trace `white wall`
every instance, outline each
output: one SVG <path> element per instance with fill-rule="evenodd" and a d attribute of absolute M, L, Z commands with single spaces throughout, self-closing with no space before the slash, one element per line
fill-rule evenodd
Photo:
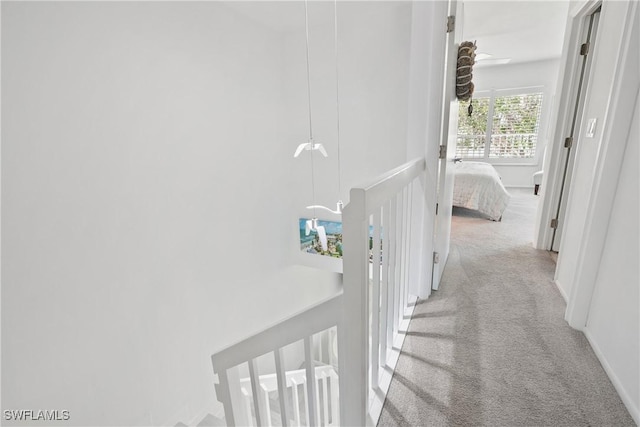
<path fill-rule="evenodd" d="M 493 162 L 496 169 L 501 176 L 505 186 L 512 187 L 533 187 L 533 174 L 542 169 L 542 155 L 551 135 L 549 129 L 551 119 L 550 115 L 555 98 L 555 90 L 559 67 L 559 58 L 525 63 L 488 66 L 474 66 L 474 76 L 475 92 L 504 89 L 543 86 L 543 104 L 541 114 L 540 127 L 536 158 L 524 164 L 500 164 Z"/>
<path fill-rule="evenodd" d="M 639 326 L 640 314 L 638 260 L 639 251 L 638 214 L 638 93 L 640 86 L 638 51 L 635 45 L 640 29 L 640 10 L 635 2 L 604 2 L 602 9 L 595 44 L 593 48 L 594 56 L 590 79 L 586 90 L 583 120 L 578 125 L 579 132 L 576 141 L 576 161 L 567 198 L 568 202 L 555 279 L 559 289 L 568 301 L 566 318 L 570 325 L 585 332 L 601 362 L 635 421 L 640 423 L 639 400 Z M 593 137 L 587 137 L 585 132 L 587 119 L 597 118 L 597 124 Z"/>
<path fill-rule="evenodd" d="M 296 219 L 308 199 L 299 192 L 308 186 L 292 156 L 297 143 L 306 141 L 306 83 L 300 34 L 283 34 L 256 23 L 217 2 L 161 3 L 2 3 L 2 374 L 2 409 L 68 409 L 75 425 L 147 425 L 190 420 L 214 401 L 210 354 L 338 290 L 335 276 L 316 276 L 307 269 L 291 266 L 298 232 Z M 345 190 L 357 181 L 367 180 L 405 160 L 410 5 L 403 3 L 359 3 L 344 5 L 345 28 L 341 56 Z M 316 84 L 318 139 L 330 143 L 334 97 Z M 334 198 L 329 181 L 319 187 L 319 203 L 330 204 Z M 281 3 L 284 11 L 302 6 L 298 3 Z"/>
<path fill-rule="evenodd" d="M 276 202 L 286 197 L 286 170 L 270 166 L 289 152 L 277 134 L 280 81 L 280 38 L 275 34 L 252 25 L 219 3 L 3 4 L 3 161 L 3 336 L 3 408 L 69 408 L 75 425 L 166 423 L 177 411 L 190 413 L 213 399 L 209 354 L 333 290 L 330 283 L 305 286 L 291 282 L 269 282 L 266 278 L 280 273 L 289 261 L 278 248 L 287 243 L 286 205 Z"/>
<path fill-rule="evenodd" d="M 638 184 L 640 180 L 637 164 L 640 154 L 639 148 L 640 106 L 637 97 L 634 119 L 626 146 L 625 157 L 621 171 L 603 254 L 598 273 L 585 332 L 611 375 L 625 396 L 627 402 L 634 406 L 636 420 L 639 412 L 640 390 L 640 277 L 638 263 L 640 256 L 639 244 L 640 238 L 638 217 L 640 219 Z"/>

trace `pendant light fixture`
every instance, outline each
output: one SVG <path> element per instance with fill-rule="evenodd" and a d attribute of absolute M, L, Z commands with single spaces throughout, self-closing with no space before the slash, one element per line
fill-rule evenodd
<path fill-rule="evenodd" d="M 315 204 L 314 159 L 313 151 L 319 151 L 325 157 L 329 157 L 323 145 L 314 141 L 313 136 L 313 126 L 311 104 L 310 61 L 308 10 L 308 0 L 305 0 L 305 21 L 306 43 L 307 79 L 309 122 L 309 141 L 298 146 L 293 157 L 298 157 L 304 151 L 310 151 L 311 159 L 312 189 L 312 201 L 314 204 L 306 207 L 308 209 L 312 209 L 314 214 L 312 219 L 306 221 L 305 228 L 306 235 L 309 235 L 311 231 L 317 232 L 323 250 L 327 250 L 327 242 L 326 231 L 324 226 L 319 225 L 316 210 L 321 209 L 337 215 L 342 215 L 343 203 L 339 198 L 336 204 L 336 209 L 334 210 L 324 206 Z M 338 196 L 340 196 L 341 192 L 340 136 L 339 84 L 338 71 L 338 33 L 337 10 L 337 0 L 334 0 L 334 49 L 336 72 L 336 119 L 338 175 Z"/>
<path fill-rule="evenodd" d="M 329 208 L 321 205 L 315 205 L 307 206 L 307 209 L 314 209 L 314 213 L 316 209 L 321 209 L 337 215 L 341 215 L 344 204 L 340 199 L 340 195 L 342 190 L 341 185 L 341 167 L 340 156 L 341 152 L 340 147 L 340 119 L 339 96 L 339 81 L 338 58 L 338 29 L 337 6 L 337 0 L 334 0 L 334 53 L 335 65 L 336 87 L 336 124 L 337 146 L 338 179 L 338 194 L 339 200 L 337 201 L 335 211 Z M 322 152 L 324 150 L 322 146 L 321 148 Z M 326 152 L 324 152 L 324 153 L 326 157 Z"/>
<path fill-rule="evenodd" d="M 321 143 L 315 143 L 313 136 L 313 126 L 312 115 L 311 96 L 310 65 L 309 27 L 308 18 L 308 0 L 305 0 L 305 22 L 306 44 L 306 63 L 307 81 L 309 128 L 309 137 L 308 142 L 299 144 L 294 153 L 294 158 L 296 158 L 304 151 L 320 151 L 325 157 L 329 156 Z M 313 168 L 313 153 L 311 153 L 312 165 Z"/>

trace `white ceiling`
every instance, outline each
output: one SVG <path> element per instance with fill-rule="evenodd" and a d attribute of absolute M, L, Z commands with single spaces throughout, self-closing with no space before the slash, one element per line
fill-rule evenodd
<path fill-rule="evenodd" d="M 477 40 L 478 52 L 490 53 L 493 57 L 478 64 L 487 66 L 495 59 L 510 58 L 510 63 L 524 62 L 552 58 L 557 58 L 561 56 L 564 33 L 568 12 L 569 0 L 536 0 L 532 1 L 506 0 L 499 1 L 465 0 L 463 4 L 464 17 L 463 40 Z M 228 1 L 224 3 L 255 22 L 277 31 L 290 31 L 304 28 L 304 5 L 302 1 Z M 310 2 L 309 13 L 313 13 L 314 8 L 332 6 L 329 1 L 319 2 Z"/>
<path fill-rule="evenodd" d="M 568 12 L 569 1 L 496 1 L 468 0 L 464 2 L 464 16 L 463 39 L 477 42 L 477 52 L 489 53 L 493 57 L 485 61 L 480 61 L 478 65 L 489 65 L 493 59 L 510 58 L 510 63 L 524 62 L 552 58 L 559 58 L 561 55 Z"/>

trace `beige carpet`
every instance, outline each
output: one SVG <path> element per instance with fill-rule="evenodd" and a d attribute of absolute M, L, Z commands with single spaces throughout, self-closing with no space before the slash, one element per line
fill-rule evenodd
<path fill-rule="evenodd" d="M 416 307 L 379 424 L 387 426 L 635 426 L 583 334 L 570 328 L 563 319 L 565 303 L 552 281 L 555 263 L 548 252 L 535 250 L 531 247 L 533 220 L 538 199 L 528 191 L 509 189 L 513 197 L 501 222 L 492 222 L 471 211 L 455 208 L 450 252 L 440 289 Z"/>

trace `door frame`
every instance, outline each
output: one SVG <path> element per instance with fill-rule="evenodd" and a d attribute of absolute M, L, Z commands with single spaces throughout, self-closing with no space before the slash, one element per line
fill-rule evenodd
<path fill-rule="evenodd" d="M 536 215 L 534 238 L 534 248 L 539 249 L 550 250 L 553 236 L 553 230 L 550 225 L 555 216 L 562 189 L 562 178 L 564 170 L 565 151 L 564 142 L 571 126 L 578 87 L 579 72 L 582 62 L 581 56 L 575 54 L 582 42 L 583 33 L 588 25 L 587 17 L 596 11 L 601 4 L 600 0 L 584 0 L 569 11 L 565 34 L 565 38 L 559 70 L 557 90 L 559 95 L 553 108 L 551 117 L 557 117 L 543 164 L 543 180 L 541 186 L 540 201 Z M 571 177 L 567 177 L 567 185 L 571 183 Z M 565 191 L 564 199 L 568 199 L 568 191 Z M 575 156 L 575 148 L 571 155 Z"/>
<path fill-rule="evenodd" d="M 632 122 L 633 107 L 637 96 L 639 70 L 632 50 L 637 48 L 634 42 L 632 31 L 638 31 L 638 4 L 634 1 L 609 3 L 591 0 L 587 0 L 580 3 L 570 11 L 559 79 L 560 96 L 556 113 L 558 120 L 555 126 L 553 143 L 544 165 L 543 191 L 536 222 L 535 248 L 547 249 L 551 239 L 552 231 L 549 224 L 555 213 L 559 182 L 562 166 L 564 133 L 571 114 L 571 106 L 576 68 L 579 64 L 579 57 L 568 54 L 578 48 L 580 35 L 586 22 L 585 18 L 602 5 L 600 24 L 605 22 L 609 7 L 625 7 L 625 21 L 620 23 L 621 45 L 613 47 L 617 49 L 615 69 L 606 106 L 606 112 L 599 125 L 602 136 L 593 173 L 593 184 L 590 190 L 583 237 L 574 250 L 578 251 L 577 262 L 573 270 L 569 295 L 562 295 L 568 303 L 564 318 L 574 329 L 585 330 L 601 258 L 605 245 L 611 213 L 626 145 L 618 143 L 625 140 Z M 599 46 L 596 38 L 592 70 L 597 68 Z M 563 258 L 561 253 L 558 259 L 558 269 L 562 264 Z M 593 78 L 588 84 L 587 91 L 594 82 Z M 588 93 L 585 102 L 590 102 Z M 574 169 L 580 166 L 576 163 Z"/>
<path fill-rule="evenodd" d="M 639 9 L 637 1 L 626 2 L 625 21 L 621 23 L 622 33 L 621 45 L 617 47 L 616 66 L 605 115 L 602 124 L 602 140 L 594 170 L 594 178 L 589 200 L 583 236 L 578 253 L 578 261 L 564 319 L 575 329 L 583 330 L 586 326 L 599 268 L 607 237 L 608 228 L 626 146 L 619 141 L 626 141 L 633 118 L 634 107 L 640 84 L 640 71 L 638 64 L 637 42 L 639 21 Z M 603 5 L 601 20 L 606 12 L 606 1 Z M 599 58 L 595 56 L 594 63 Z"/>

